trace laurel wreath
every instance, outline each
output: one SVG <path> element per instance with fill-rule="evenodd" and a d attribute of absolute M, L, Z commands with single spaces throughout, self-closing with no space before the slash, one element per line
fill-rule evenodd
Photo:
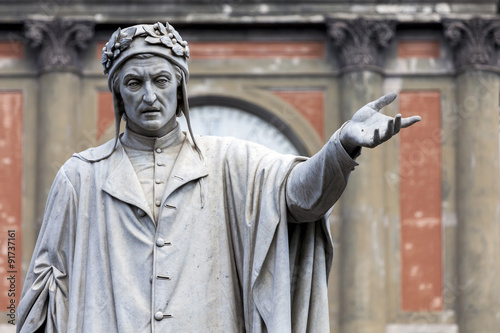
<path fill-rule="evenodd" d="M 144 25 L 143 27 L 148 36 L 145 39 L 146 42 L 152 44 L 161 44 L 171 49 L 174 54 L 180 57 L 185 57 L 189 58 L 190 54 L 189 47 L 187 41 L 184 41 L 178 32 L 167 22 L 166 26 L 159 22 L 158 22 L 153 25 Z M 104 74 L 108 74 L 110 68 L 114 59 L 118 57 L 122 51 L 129 47 L 136 33 L 136 28 L 129 28 L 122 31 L 119 27 L 112 35 L 110 39 L 103 48 L 102 57 L 101 62 L 104 68 Z"/>

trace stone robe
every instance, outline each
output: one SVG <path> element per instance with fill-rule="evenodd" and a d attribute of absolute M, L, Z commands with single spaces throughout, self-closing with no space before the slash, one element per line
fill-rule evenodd
<path fill-rule="evenodd" d="M 107 159 L 92 164 L 84 159 L 104 157 L 112 147 L 112 142 L 72 156 L 59 171 L 50 192 L 43 223 L 27 276 L 18 310 L 18 332 L 132 332 L 329 332 L 327 283 L 333 251 L 328 222 L 325 217 L 311 223 L 299 223 L 287 211 L 285 183 L 294 166 L 305 158 L 278 154 L 259 145 L 231 138 L 197 137 L 197 142 L 203 157 L 197 153 L 189 139 L 185 138 L 166 184 L 156 225 L 133 167 L 122 145 Z M 345 186 L 347 177 L 355 162 L 351 162 L 336 140 L 332 145 L 336 162 L 338 197 Z"/>

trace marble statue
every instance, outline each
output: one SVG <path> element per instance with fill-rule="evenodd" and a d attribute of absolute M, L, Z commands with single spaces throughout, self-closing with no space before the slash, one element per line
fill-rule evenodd
<path fill-rule="evenodd" d="M 400 115 L 393 118 L 377 112 L 396 98 L 395 94 L 386 95 L 362 108 L 336 132 L 321 150 L 311 158 L 280 154 L 256 144 L 232 138 L 194 136 L 190 127 L 187 93 L 189 45 L 170 24 L 157 23 L 152 25 L 143 24 L 117 30 L 103 49 L 102 62 L 114 100 L 116 138 L 106 144 L 73 155 L 58 172 L 49 195 L 43 223 L 28 272 L 18 312 L 17 332 L 328 332 L 327 279 L 331 265 L 333 250 L 329 227 L 325 215 L 342 193 L 362 147 L 374 147 L 390 138 L 404 128 L 420 120 L 418 116 L 402 119 Z M 189 134 L 180 130 L 175 117 L 186 116 Z M 126 132 L 119 134 L 121 119 L 126 121 Z"/>

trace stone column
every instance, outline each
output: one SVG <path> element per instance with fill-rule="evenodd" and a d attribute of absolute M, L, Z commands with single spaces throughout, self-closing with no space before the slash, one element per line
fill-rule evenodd
<path fill-rule="evenodd" d="M 81 61 L 82 55 L 86 50 L 87 45 L 93 36 L 93 23 L 89 21 L 75 20 L 63 18 L 38 18 L 25 20 L 25 35 L 32 48 L 38 70 L 38 127 L 36 147 L 37 151 L 37 178 L 36 215 L 37 219 L 35 227 L 37 235 L 42 219 L 47 196 L 53 180 L 59 168 L 72 154 L 78 138 L 78 119 L 81 102 Z"/>
<path fill-rule="evenodd" d="M 349 184 L 342 198 L 341 205 L 342 224 L 339 249 L 335 260 L 340 260 L 340 333 L 384 333 L 386 324 L 386 268 L 385 259 L 386 233 L 384 207 L 383 149 L 374 150 L 364 149 L 359 160 L 360 164 L 350 176 Z M 383 95 L 383 77 L 381 67 L 381 49 L 386 47 L 393 36 L 395 24 L 389 21 L 369 20 L 360 18 L 355 20 L 330 20 L 329 25 L 329 32 L 334 44 L 338 47 L 340 64 L 342 69 L 340 88 L 340 111 L 343 122 L 350 119 L 357 110 L 367 103 L 376 99 Z"/>
<path fill-rule="evenodd" d="M 448 20 L 444 22 L 445 36 L 454 50 L 457 73 L 457 110 L 456 125 L 457 155 L 456 159 L 457 171 L 457 203 L 458 227 L 457 256 L 458 260 L 457 309 L 459 329 L 460 333 L 489 333 L 498 332 L 500 325 L 500 235 L 500 180 L 499 157 L 499 93 L 500 89 L 498 60 L 495 51 L 500 42 L 500 21 L 475 18 L 469 20 Z"/>

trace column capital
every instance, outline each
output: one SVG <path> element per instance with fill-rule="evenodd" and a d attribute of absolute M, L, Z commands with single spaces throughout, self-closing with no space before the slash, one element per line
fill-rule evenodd
<path fill-rule="evenodd" d="M 489 69 L 495 71 L 500 71 L 500 68 L 496 53 L 496 49 L 500 44 L 500 19 L 488 19 L 477 17 L 470 19 L 443 19 L 444 36 L 454 50 L 454 56 L 455 66 L 457 70 L 462 70 L 468 67 L 483 69 Z"/>
<path fill-rule="evenodd" d="M 392 20 L 377 20 L 360 17 L 355 19 L 337 19 L 331 18 L 327 20 L 328 28 L 328 33 L 334 44 L 340 50 L 339 55 L 340 65 L 344 70 L 357 69 L 370 69 L 381 70 L 383 63 L 383 58 L 381 54 L 381 50 L 388 46 L 395 34 L 396 21 Z"/>
<path fill-rule="evenodd" d="M 37 65 L 40 71 L 71 70 L 80 71 L 82 66 L 81 60 L 83 51 L 85 51 L 94 34 L 94 23 L 88 20 L 54 17 L 56 18 L 52 18 L 39 17 L 26 19 L 24 23 L 25 35 L 30 46 L 37 51 L 36 56 Z"/>

